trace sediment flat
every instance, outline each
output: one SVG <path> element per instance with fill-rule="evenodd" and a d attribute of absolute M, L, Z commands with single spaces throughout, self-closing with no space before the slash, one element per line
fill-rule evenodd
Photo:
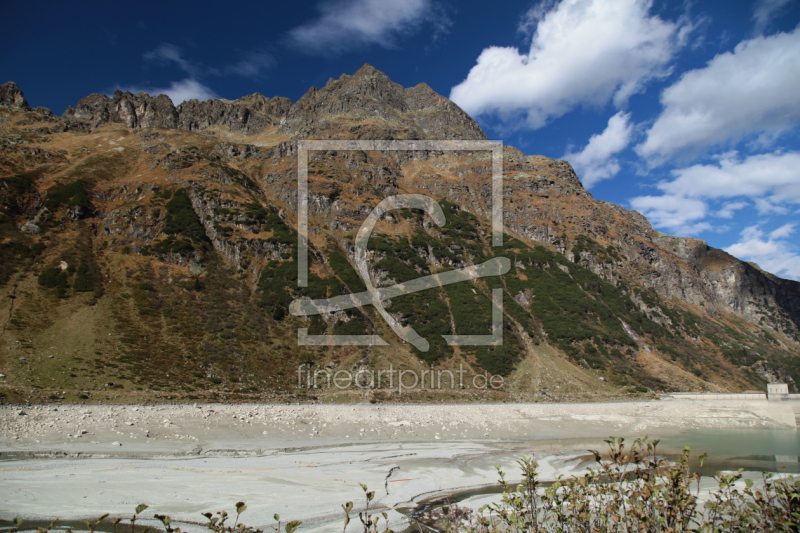
<path fill-rule="evenodd" d="M 378 404 L 332 405 L 189 404 L 185 405 L 37 405 L 0 407 L 0 517 L 89 517 L 107 512 L 128 517 L 137 503 L 149 503 L 148 517 L 159 512 L 180 520 L 202 520 L 200 512 L 232 511 L 235 502 L 245 500 L 249 508 L 242 521 L 261 528 L 271 524 L 274 512 L 287 519 L 304 519 L 303 531 L 341 531 L 341 502 L 355 500 L 357 509 L 364 496 L 357 483 L 365 483 L 377 493 L 375 505 L 388 511 L 395 524 L 403 519 L 395 510 L 410 506 L 423 497 L 493 482 L 497 477 L 493 467 L 497 462 L 510 472 L 520 455 L 533 455 L 542 462 L 543 477 L 580 470 L 587 452 L 609 436 L 673 435 L 689 429 L 794 429 L 799 402 L 769 402 L 762 400 L 687 400 L 666 398 L 657 401 L 569 404 L 510 404 L 426 405 Z"/>

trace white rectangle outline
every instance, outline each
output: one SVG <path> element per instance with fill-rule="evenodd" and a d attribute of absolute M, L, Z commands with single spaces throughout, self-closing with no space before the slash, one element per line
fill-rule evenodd
<path fill-rule="evenodd" d="M 391 150 L 422 151 L 490 151 L 492 155 L 492 214 L 492 247 L 503 246 L 503 145 L 501 141 L 409 141 L 399 140 L 379 141 L 303 140 L 297 142 L 298 172 L 298 287 L 306 287 L 308 283 L 308 152 L 312 150 L 334 150 L 387 151 Z M 443 336 L 449 345 L 501 345 L 503 337 L 502 324 L 502 289 L 492 289 L 492 333 L 488 335 L 453 335 Z M 303 345 L 389 345 L 377 335 L 308 335 L 308 328 L 299 328 L 298 333 L 298 344 Z"/>
<path fill-rule="evenodd" d="M 360 151 L 492 151 L 492 160 L 491 196 L 492 200 L 492 247 L 498 247 L 503 245 L 503 141 L 459 140 L 440 141 L 430 140 L 298 140 L 297 145 L 298 171 L 298 195 L 297 202 L 298 224 L 298 288 L 307 287 L 308 283 L 308 152 L 317 150 Z"/>

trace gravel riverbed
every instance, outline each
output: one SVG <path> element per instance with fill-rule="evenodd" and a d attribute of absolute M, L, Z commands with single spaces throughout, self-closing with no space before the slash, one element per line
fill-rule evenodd
<path fill-rule="evenodd" d="M 513 473 L 516 459 L 524 453 L 542 460 L 544 477 L 576 471 L 588 449 L 609 436 L 668 435 L 691 429 L 796 429 L 797 402 L 769 402 L 761 400 L 687 400 L 666 398 L 658 401 L 570 404 L 503 404 L 413 405 L 387 404 L 325 405 L 194 404 L 185 405 L 40 405 L 0 406 L 0 520 L 19 515 L 31 517 L 88 517 L 106 512 L 128 517 L 137 503 L 149 503 L 152 512 L 168 514 L 174 519 L 198 521 L 202 512 L 231 511 L 234 503 L 245 499 L 249 508 L 242 520 L 249 525 L 267 527 L 274 513 L 305 521 L 302 531 L 341 531 L 341 502 L 363 498 L 358 482 L 365 483 L 377 491 L 376 505 L 388 511 L 395 522 L 403 522 L 399 510 L 432 495 L 495 482 L 494 463 Z"/>

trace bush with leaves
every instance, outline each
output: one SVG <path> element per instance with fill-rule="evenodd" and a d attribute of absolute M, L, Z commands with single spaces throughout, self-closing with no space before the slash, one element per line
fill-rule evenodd
<path fill-rule="evenodd" d="M 209 521 L 204 525 L 215 533 L 263 533 L 263 530 L 253 528 L 245 525 L 239 522 L 240 515 L 248 508 L 244 502 L 238 502 L 235 504 L 236 510 L 236 516 L 232 523 L 226 525 L 229 515 L 225 510 L 217 512 L 215 516 L 210 513 L 202 513 Z M 286 533 L 294 533 L 302 521 L 290 521 L 285 524 L 283 530 Z M 280 533 L 282 523 L 279 515 L 275 513 L 274 518 L 276 522 L 272 529 L 277 533 Z M 170 533 L 168 529 L 167 533 Z"/>
<path fill-rule="evenodd" d="M 365 506 L 363 511 L 359 511 L 358 516 L 363 528 L 363 533 L 378 533 L 381 517 L 384 521 L 384 528 L 382 533 L 395 533 L 389 527 L 388 513 L 382 511 L 380 515 L 376 515 L 370 511 L 370 506 L 375 496 L 375 492 L 369 490 L 367 486 L 359 483 L 365 495 Z M 353 509 L 353 502 L 348 500 L 342 507 L 345 513 L 343 532 L 346 533 L 349 524 L 351 520 L 350 514 Z"/>
<path fill-rule="evenodd" d="M 593 452 L 600 468 L 590 470 L 585 475 L 562 479 L 546 486 L 538 479 L 538 462 L 523 457 L 518 463 L 522 471 L 522 482 L 514 488 L 505 479 L 505 473 L 497 466 L 504 495 L 499 502 L 483 506 L 475 518 L 447 523 L 446 528 L 448 532 L 489 533 L 500 531 L 507 533 L 580 533 L 685 532 L 716 533 L 745 532 L 749 533 L 800 532 L 800 481 L 790 477 L 773 479 L 767 473 L 758 489 L 752 480 L 745 479 L 743 491 L 737 483 L 742 477 L 742 471 L 715 476 L 720 490 L 711 491 L 703 506 L 700 501 L 699 472 L 692 472 L 689 466 L 690 451 L 687 447 L 675 463 L 656 455 L 658 440 L 637 439 L 627 452 L 621 437 L 605 441 L 609 444 L 609 460 L 603 459 L 597 451 Z M 705 454 L 699 457 L 700 467 L 707 458 Z"/>

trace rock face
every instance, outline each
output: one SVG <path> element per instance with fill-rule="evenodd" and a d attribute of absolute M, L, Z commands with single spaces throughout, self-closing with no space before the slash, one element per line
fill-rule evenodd
<path fill-rule="evenodd" d="M 17 109 L 27 110 L 31 109 L 20 88 L 13 82 L 7 82 L 0 86 L 0 106 L 4 106 Z"/>
<path fill-rule="evenodd" d="M 160 128 L 177 128 L 192 131 L 203 131 L 217 126 L 235 132 L 249 134 L 264 131 L 268 126 L 276 124 L 286 113 L 291 104 L 289 99 L 278 97 L 269 100 L 258 93 L 235 101 L 216 99 L 202 101 L 192 100 L 185 102 L 176 108 L 168 96 L 162 94 L 154 97 L 144 93 L 133 94 L 129 92 L 115 91 L 113 97 L 95 94 L 82 98 L 75 107 L 68 108 L 62 116 L 69 128 L 91 130 L 110 123 L 117 123 L 133 129 Z"/>
<path fill-rule="evenodd" d="M 178 117 L 177 110 L 170 99 L 165 94 L 153 97 L 145 93 L 134 94 L 117 90 L 111 99 L 106 95 L 93 94 L 80 100 L 75 108 L 69 107 L 62 116 L 71 129 L 93 129 L 111 123 L 118 123 L 130 128 L 154 128 L 158 127 L 173 128 L 177 127 Z"/>
<path fill-rule="evenodd" d="M 215 99 L 203 101 L 192 100 L 185 102 L 178 107 L 178 128 L 193 131 L 201 131 L 216 127 L 239 133 L 250 134 L 263 132 L 267 127 L 278 124 L 288 111 L 292 103 L 288 98 L 277 97 L 270 99 L 256 93 L 233 101 Z"/>
<path fill-rule="evenodd" d="M 298 101 L 254 94 L 234 100 L 189 101 L 175 107 L 168 97 L 122 92 L 86 96 L 59 119 L 43 108 L 31 109 L 15 83 L 0 86 L 0 110 L 8 127 L 0 131 L 0 299 L 13 301 L 7 329 L 14 364 L 0 357 L 0 371 L 9 376 L 35 376 L 30 360 L 70 325 L 79 300 L 114 312 L 92 314 L 93 330 L 104 334 L 90 342 L 72 339 L 85 359 L 106 359 L 123 369 L 111 382 L 172 390 L 179 375 L 189 391 L 225 387 L 285 387 L 275 375 L 292 376 L 300 360 L 329 368 L 349 368 L 375 358 L 398 365 L 445 364 L 510 374 L 521 390 L 557 383 L 577 400 L 617 385 L 622 388 L 733 390 L 760 388 L 772 376 L 800 384 L 800 283 L 777 278 L 698 240 L 668 236 L 654 230 L 643 215 L 591 197 L 568 162 L 527 155 L 508 145 L 503 150 L 503 221 L 509 247 L 496 251 L 490 243 L 492 157 L 485 152 L 417 151 L 402 152 L 316 151 L 308 156 L 311 286 L 297 288 L 297 139 L 487 139 L 480 127 L 458 107 L 423 83 L 406 89 L 367 64 L 356 72 L 311 89 Z M 488 285 L 474 284 L 470 292 L 444 288 L 428 301 L 398 298 L 386 305 L 393 318 L 441 340 L 426 354 L 395 341 L 389 348 L 304 351 L 297 346 L 296 327 L 307 327 L 316 334 L 383 334 L 380 317 L 367 311 L 340 312 L 312 320 L 287 316 L 289 301 L 301 297 L 318 298 L 362 290 L 351 264 L 353 235 L 376 204 L 393 194 L 424 194 L 441 201 L 449 222 L 443 229 L 412 210 L 387 214 L 374 235 L 369 254 L 372 282 L 388 284 L 501 256 L 515 259 L 503 282 L 507 327 L 504 348 L 455 351 L 440 339 L 463 324 L 489 327 L 462 311 L 472 305 L 489 305 Z M 226 381 L 231 368 L 255 368 L 251 374 Z M 13 279 L 39 290 L 15 291 Z M 62 259 L 75 268 L 53 271 Z M 53 308 L 55 317 L 42 318 L 41 310 Z M 566 359 L 547 367 L 547 357 Z M 49 374 L 34 383 L 51 385 Z"/>
<path fill-rule="evenodd" d="M 477 124 L 453 102 L 437 94 L 427 84 L 420 84 L 412 88 L 406 89 L 390 80 L 385 74 L 369 65 L 365 65 L 352 75 L 343 75 L 337 80 L 330 80 L 323 89 L 312 88 L 292 106 L 281 127 L 281 131 L 300 138 L 321 138 L 343 134 L 343 129 L 350 138 L 374 138 L 376 129 L 387 134 L 380 138 L 413 139 L 486 139 L 485 134 Z M 367 119 L 379 122 L 379 128 L 372 128 L 363 123 Z"/>

